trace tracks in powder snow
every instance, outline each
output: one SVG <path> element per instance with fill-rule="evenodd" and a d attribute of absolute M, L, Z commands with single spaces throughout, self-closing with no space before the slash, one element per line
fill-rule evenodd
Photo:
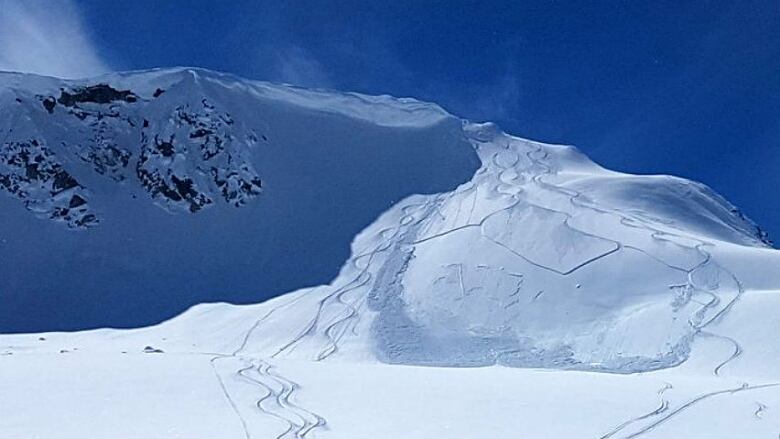
<path fill-rule="evenodd" d="M 256 330 L 281 307 L 297 302 L 301 298 L 297 298 L 291 302 L 278 305 L 267 312 L 253 324 L 243 337 L 240 345 L 230 354 L 215 354 L 210 360 L 211 366 L 218 380 L 219 385 L 232 410 L 240 420 L 244 433 L 245 439 L 274 437 L 278 439 L 305 439 L 315 430 L 326 426 L 326 420 L 321 416 L 303 408 L 294 402 L 294 393 L 300 389 L 299 384 L 273 371 L 273 366 L 263 359 L 250 357 L 241 353 L 246 349 L 252 333 Z M 259 388 L 263 395 L 254 402 L 255 414 L 264 414 L 283 422 L 286 426 L 285 430 L 275 436 L 271 436 L 268 431 L 253 432 L 234 397 L 228 389 L 224 378 L 215 365 L 221 360 L 239 361 L 243 366 L 230 376 Z"/>
<path fill-rule="evenodd" d="M 780 387 L 780 383 L 770 383 L 755 385 L 750 385 L 744 382 L 742 386 L 714 391 L 702 394 L 691 399 L 671 410 L 665 410 L 662 412 L 651 416 L 636 418 L 630 422 L 626 423 L 609 434 L 600 438 L 603 439 L 610 437 L 617 433 L 625 427 L 637 421 L 645 419 L 653 419 L 653 421 L 633 432 L 627 435 L 621 436 L 621 439 L 633 439 L 643 435 L 651 431 L 687 410 L 703 401 L 724 395 L 763 389 L 776 387 Z M 657 417 L 659 415 L 663 416 Z"/>
<path fill-rule="evenodd" d="M 222 390 L 236 415 L 240 420 L 247 439 L 255 437 L 269 437 L 266 432 L 262 432 L 263 436 L 254 435 L 214 364 L 223 359 L 231 359 L 241 361 L 244 365 L 233 375 L 244 382 L 260 388 L 263 394 L 253 405 L 258 411 L 285 423 L 287 427 L 284 431 L 277 435 L 275 439 L 304 439 L 317 429 L 326 427 L 327 423 L 323 417 L 300 406 L 293 401 L 295 392 L 300 389 L 300 385 L 273 371 L 273 366 L 267 361 L 242 354 L 246 349 L 252 335 L 271 316 L 280 308 L 289 304 L 281 304 L 261 316 L 245 334 L 239 347 L 230 355 L 217 355 L 210 360 Z M 349 262 L 357 273 L 350 281 L 337 288 L 318 301 L 316 314 L 299 334 L 284 344 L 269 357 L 274 358 L 284 352 L 290 350 L 307 337 L 314 334 L 324 319 L 325 308 L 336 306 L 342 309 L 332 320 L 326 323 L 323 331 L 328 341 L 316 356 L 315 361 L 322 361 L 337 351 L 339 341 L 349 330 L 351 322 L 353 328 L 359 316 L 359 308 L 363 305 L 360 297 L 353 302 L 346 300 L 346 295 L 355 290 L 368 285 L 372 278 L 370 271 L 371 263 L 376 255 L 389 249 L 392 242 L 402 227 L 414 221 L 408 210 L 417 206 L 408 206 L 403 208 L 404 213 L 397 227 L 383 230 L 378 233 L 382 238 L 372 251 L 352 257 Z M 290 303 L 297 302 L 302 296 Z M 368 260 L 362 265 L 364 259 Z"/>
<path fill-rule="evenodd" d="M 730 356 L 715 366 L 712 372 L 718 377 L 726 365 L 741 355 L 742 349 L 735 339 L 703 330 L 729 312 L 744 292 L 739 281 L 734 275 L 715 263 L 706 248 L 713 244 L 675 231 L 673 225 L 665 223 L 663 231 L 643 217 L 593 203 L 580 192 L 546 182 L 544 177 L 557 173 L 545 162 L 549 154 L 538 144 L 536 150 L 529 149 L 525 154 L 532 166 L 542 170 L 525 182 L 522 170 L 515 169 L 522 152 L 507 145 L 505 150 L 515 155 L 507 159 L 494 153 L 489 165 L 498 171 L 498 185 L 493 191 L 510 202 L 478 219 L 473 218 L 478 195 L 477 182 L 460 192 L 473 191 L 458 206 L 453 225 L 427 236 L 413 236 L 409 243 L 413 246 L 469 228 L 482 228 L 488 219 L 501 212 L 509 211 L 520 203 L 523 183 L 532 183 L 540 188 L 566 197 L 574 209 L 586 209 L 615 217 L 623 226 L 646 230 L 652 239 L 678 246 L 681 250 L 695 253 L 697 262 L 689 267 L 679 266 L 667 261 L 663 257 L 613 239 L 589 233 L 572 225 L 573 218 L 571 212 L 554 209 L 525 200 L 530 206 L 563 215 L 563 226 L 574 232 L 613 243 L 613 247 L 566 270 L 561 270 L 538 263 L 482 233 L 483 237 L 506 248 L 533 265 L 565 276 L 625 248 L 635 250 L 687 276 L 687 289 L 711 296 L 689 319 L 693 334 L 723 340 L 734 347 Z M 459 193 L 454 192 L 433 197 L 426 202 L 403 207 L 401 218 L 395 226 L 379 231 L 373 249 L 353 256 L 349 261 L 351 273 L 348 281 L 339 286 L 323 287 L 332 289 L 318 301 L 315 313 L 302 330 L 274 352 L 270 358 L 292 350 L 309 337 L 324 336 L 324 342 L 314 359 L 320 362 L 337 352 L 340 341 L 351 329 L 354 334 L 366 298 L 364 293 L 352 298 L 350 294 L 371 284 L 374 276 L 372 266 L 377 256 L 391 248 L 393 242 L 414 223 L 418 224 L 432 214 L 444 217 L 440 210 L 441 204 Z M 326 425 L 323 418 L 296 405 L 291 399 L 298 385 L 273 372 L 270 364 L 260 359 L 239 356 L 252 334 L 275 309 L 254 324 L 233 356 L 245 364 L 235 373 L 240 379 L 261 389 L 264 395 L 255 404 L 258 410 L 286 423 L 287 428 L 277 439 L 300 439 L 316 429 Z M 777 386 L 776 383 L 743 386 L 704 393 L 674 408 L 665 394 L 674 387 L 667 382 L 657 393 L 659 404 L 654 410 L 625 421 L 600 438 L 636 438 L 675 417 L 702 401 L 721 395 Z M 725 274 L 736 286 L 734 295 L 723 301 L 720 284 L 708 280 L 708 270 Z M 411 209 L 422 211 L 420 216 L 412 215 Z M 242 417 L 242 423 L 249 439 L 250 434 Z M 458 221 L 462 212 L 466 223 Z M 235 411 L 241 417 L 236 405 L 231 401 Z M 475 174 L 475 178 L 484 173 L 481 169 Z"/>
<path fill-rule="evenodd" d="M 665 383 L 664 385 L 657 393 L 659 400 L 659 406 L 652 411 L 637 417 L 627 420 L 608 433 L 600 437 L 599 439 L 608 439 L 614 436 L 629 426 L 649 418 L 651 418 L 666 412 L 669 408 L 670 402 L 664 398 L 664 393 L 667 391 L 672 389 L 674 387 L 669 383 Z"/>
<path fill-rule="evenodd" d="M 234 377 L 261 389 L 263 395 L 255 401 L 254 406 L 258 412 L 272 417 L 286 424 L 286 429 L 275 437 L 278 439 L 306 439 L 315 430 L 326 427 L 327 423 L 322 416 L 305 409 L 294 402 L 294 394 L 301 388 L 298 384 L 273 371 L 273 366 L 267 361 L 249 356 L 243 353 L 247 349 L 251 336 L 280 308 L 301 300 L 302 296 L 289 303 L 282 304 L 272 309 L 259 318 L 245 334 L 238 348 L 231 355 L 217 355 L 210 360 L 222 390 L 232 409 L 240 420 L 247 439 L 255 437 L 271 437 L 264 431 L 261 436 L 254 435 L 238 405 L 229 391 L 215 365 L 220 360 L 229 359 L 241 361 L 244 365 L 234 373 Z M 381 230 L 378 234 L 381 238 L 373 250 L 351 257 L 349 263 L 357 273 L 351 280 L 327 294 L 318 301 L 316 313 L 299 334 L 290 339 L 269 356 L 272 359 L 293 348 L 307 337 L 313 335 L 320 330 L 326 337 L 326 343 L 315 357 L 315 361 L 322 361 L 337 351 L 339 340 L 352 328 L 353 332 L 359 316 L 359 311 L 366 299 L 359 296 L 355 301 L 349 301 L 345 298 L 349 293 L 365 286 L 372 280 L 371 263 L 377 255 L 389 249 L 402 228 L 416 220 L 409 210 L 427 206 L 427 204 L 404 206 L 402 216 L 397 226 Z M 331 320 L 324 322 L 325 309 L 334 306 L 342 309 Z M 318 326 L 324 325 L 324 330 Z"/>
<path fill-rule="evenodd" d="M 239 419 L 246 439 L 258 438 L 295 439 L 306 439 L 315 429 L 326 427 L 326 421 L 323 417 L 300 406 L 294 400 L 295 393 L 301 388 L 299 384 L 275 372 L 273 365 L 263 359 L 232 355 L 223 355 L 217 354 L 209 360 L 220 387 L 232 410 Z M 231 393 L 225 377 L 219 371 L 217 367 L 218 362 L 227 360 L 240 362 L 242 366 L 229 377 L 257 387 L 261 392 L 261 396 L 252 403 L 256 414 L 267 415 L 285 424 L 284 431 L 274 433 L 267 431 L 253 431 L 250 425 L 249 419 L 242 409 L 247 405 L 240 403 L 235 395 Z"/>
<path fill-rule="evenodd" d="M 712 296 L 711 300 L 705 304 L 688 319 L 694 335 L 715 338 L 725 341 L 733 346 L 733 351 L 729 356 L 714 367 L 713 374 L 719 376 L 724 367 L 743 353 L 742 346 L 733 338 L 703 330 L 708 326 L 722 318 L 730 311 L 744 294 L 744 289 L 738 278 L 732 273 L 714 262 L 711 255 L 706 249 L 711 243 L 689 236 L 658 229 L 640 217 L 629 215 L 615 209 L 608 209 L 582 201 L 583 195 L 579 192 L 544 182 L 543 176 L 555 173 L 543 160 L 549 155 L 539 146 L 537 150 L 527 152 L 527 158 L 545 170 L 532 178 L 539 186 L 566 196 L 573 206 L 592 210 L 600 213 L 618 216 L 620 223 L 626 226 L 648 230 L 652 239 L 668 242 L 687 250 L 696 251 L 702 260 L 692 268 L 677 267 L 639 248 L 631 247 L 676 270 L 686 272 L 690 289 Z M 599 439 L 607 439 L 615 436 L 629 427 L 647 421 L 645 425 L 632 433 L 622 436 L 623 439 L 631 439 L 641 436 L 703 401 L 722 395 L 780 386 L 780 382 L 752 385 L 745 383 L 741 387 L 724 389 L 700 394 L 671 410 L 669 400 L 664 398 L 664 393 L 673 388 L 670 383 L 665 383 L 664 387 L 657 392 L 660 400 L 658 407 L 652 411 L 623 422 Z M 714 271 L 724 273 L 736 284 L 736 291 L 733 297 L 710 317 L 706 318 L 708 311 L 716 309 L 721 304 L 722 298 L 714 292 L 720 289 L 718 281 L 713 285 L 696 281 L 700 275 L 707 279 L 706 270 L 714 267 Z M 759 417 L 765 408 L 760 404 L 754 416 Z M 533 153 L 544 153 L 541 159 L 534 158 Z M 693 246 L 684 244 L 686 240 L 696 242 Z M 622 243 L 616 242 L 620 248 L 630 248 Z M 569 225 L 567 216 L 566 226 L 578 230 Z"/>
<path fill-rule="evenodd" d="M 261 412 L 271 415 L 287 424 L 287 429 L 275 438 L 279 439 L 303 439 L 314 429 L 325 426 L 326 422 L 324 418 L 299 406 L 293 402 L 293 393 L 300 388 L 298 384 L 273 372 L 270 364 L 262 360 L 241 358 L 247 364 L 237 372 L 239 378 L 260 388 L 265 394 L 256 401 L 255 405 Z"/>

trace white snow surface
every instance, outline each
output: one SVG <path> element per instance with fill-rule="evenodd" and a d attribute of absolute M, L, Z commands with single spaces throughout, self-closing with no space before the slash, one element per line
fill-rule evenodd
<path fill-rule="evenodd" d="M 188 75 L 193 83 L 259 95 L 292 109 L 303 108 L 397 130 L 416 130 L 441 123 L 475 150 L 482 164 L 470 180 L 448 192 L 410 196 L 392 206 L 353 240 L 350 257 L 330 284 L 295 291 L 256 305 L 201 304 L 162 324 L 139 329 L 0 335 L 0 438 L 388 438 L 756 438 L 776 438 L 780 432 L 780 337 L 780 252 L 770 247 L 756 226 L 706 186 L 675 177 L 627 175 L 603 169 L 572 147 L 544 144 L 507 135 L 490 123 L 454 122 L 440 107 L 412 100 L 308 90 L 248 81 L 202 70 L 174 69 L 111 75 L 97 79 L 145 96 Z M 2 88 L 58 89 L 59 79 L 0 74 Z M 248 174 L 256 172 L 247 158 Z M 184 157 L 182 167 L 195 159 Z"/>

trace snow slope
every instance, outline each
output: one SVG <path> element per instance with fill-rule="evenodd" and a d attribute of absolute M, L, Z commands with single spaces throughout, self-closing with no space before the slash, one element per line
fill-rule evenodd
<path fill-rule="evenodd" d="M 37 146 L 55 144 L 54 139 L 74 139 L 43 157 L 49 177 L 23 182 L 37 191 L 6 191 L 25 206 L 14 213 L 48 218 L 29 227 L 74 236 L 92 233 L 117 220 L 116 205 L 97 195 L 107 186 L 132 191 L 138 206 L 165 212 L 170 223 L 191 233 L 197 218 L 215 212 L 208 222 L 216 224 L 236 214 L 239 237 L 255 236 L 248 221 L 275 214 L 263 201 L 274 196 L 273 177 L 267 185 L 256 153 L 264 134 L 251 114 L 285 110 L 274 121 L 290 126 L 313 111 L 336 126 L 330 139 L 361 138 L 353 129 L 375 130 L 379 146 L 369 157 L 406 140 L 414 145 L 434 181 L 444 182 L 429 149 L 461 154 L 459 169 L 469 169 L 467 150 L 482 163 L 468 180 L 449 179 L 450 188 L 428 195 L 411 195 L 389 207 L 353 239 L 350 256 L 332 281 L 252 305 L 202 304 L 158 325 L 137 329 L 0 335 L 0 431 L 3 437 L 101 437 L 392 438 L 581 437 L 604 438 L 663 437 L 776 437 L 780 430 L 780 376 L 774 364 L 780 356 L 780 342 L 771 335 L 780 329 L 780 252 L 771 248 L 765 234 L 731 204 L 701 184 L 666 176 L 635 176 L 604 170 L 572 147 L 542 144 L 507 135 L 493 125 L 459 121 L 434 105 L 409 100 L 305 90 L 246 81 L 211 72 L 179 69 L 111 75 L 82 85 L 107 83 L 116 91 L 128 90 L 116 112 L 139 124 L 120 129 L 111 124 L 107 137 L 118 150 L 131 134 L 142 141 L 139 150 L 128 148 L 135 172 L 118 160 L 85 160 L 103 180 L 79 176 L 67 195 L 85 198 L 90 210 L 71 220 L 52 214 L 66 199 L 51 186 L 72 162 L 52 160 L 84 149 L 71 124 L 74 111 L 104 112 L 102 103 L 76 104 L 76 111 L 57 101 L 52 113 L 42 104 L 63 85 L 72 95 L 77 85 L 46 78 L 6 75 L 5 95 L 22 93 L 42 106 L 23 129 L 40 133 Z M 4 142 L 4 150 L 19 153 L 21 139 Z M 105 158 L 110 147 L 86 148 Z M 5 172 L 29 177 L 23 166 Z M 296 193 L 303 197 L 312 186 L 298 185 Z M 287 266 L 293 274 L 307 271 L 305 266 Z M 120 163 L 101 173 L 95 165 Z M 192 180 L 184 192 L 175 181 Z M 141 228 L 146 232 L 160 225 L 155 221 Z M 224 174 L 237 179 L 220 186 Z M 142 99 L 145 107 L 127 110 Z M 96 270 L 116 273 L 111 265 Z M 90 213 L 96 220 L 79 224 Z"/>
<path fill-rule="evenodd" d="M 87 81 L 69 81 L 25 75 L 0 74 L 0 126 L 6 143 L 0 156 L 0 173 L 18 180 L 9 191 L 0 182 L 0 299 L 14 307 L 0 307 L 0 332 L 16 332 L 145 326 L 165 320 L 198 303 L 225 300 L 237 303 L 255 303 L 286 292 L 331 281 L 348 256 L 351 239 L 391 205 L 410 194 L 442 192 L 470 179 L 479 162 L 466 141 L 454 135 L 460 122 L 434 105 L 409 101 L 396 103 L 391 98 L 319 92 L 240 80 L 226 75 L 194 69 L 173 69 L 112 75 Z M 1 162 L 31 140 L 45 150 L 45 167 L 28 179 L 27 163 L 20 157 L 9 167 Z M 357 116 L 370 108 L 374 123 Z M 72 187 L 51 189 L 58 178 Z M 110 82 L 114 92 L 93 88 Z M 70 208 L 75 195 L 84 203 Z M 290 270 L 292 266 L 306 264 L 306 270 Z"/>

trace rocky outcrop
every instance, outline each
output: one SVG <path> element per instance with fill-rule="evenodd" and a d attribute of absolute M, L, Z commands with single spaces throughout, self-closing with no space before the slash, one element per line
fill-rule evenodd
<path fill-rule="evenodd" d="M 60 222 L 71 228 L 84 228 L 96 225 L 98 220 L 88 203 L 85 189 L 71 174 L 66 171 L 53 153 L 42 141 L 32 139 L 25 142 L 4 142 L 0 151 L 0 187 L 23 203 L 26 208 L 41 217 Z"/>
<path fill-rule="evenodd" d="M 159 88 L 145 98 L 130 90 L 122 90 L 103 83 L 98 84 L 61 89 L 59 95 L 36 95 L 39 103 L 32 111 L 44 112 L 43 120 L 77 135 L 58 135 L 56 130 L 50 131 L 45 123 L 30 134 L 37 138 L 21 141 L 8 141 L 0 146 L 0 188 L 24 202 L 26 207 L 40 216 L 63 222 L 72 228 L 83 228 L 97 224 L 99 216 L 87 202 L 86 188 L 65 169 L 76 161 L 87 165 L 94 172 L 121 184 L 138 184 L 164 209 L 195 213 L 220 201 L 239 208 L 261 193 L 261 180 L 249 159 L 249 149 L 261 139 L 268 140 L 234 120 L 230 113 L 218 108 L 205 97 L 195 100 L 158 99 L 167 91 Z M 66 160 L 58 160 L 53 149 L 44 146 L 48 143 L 63 147 L 55 150 Z"/>

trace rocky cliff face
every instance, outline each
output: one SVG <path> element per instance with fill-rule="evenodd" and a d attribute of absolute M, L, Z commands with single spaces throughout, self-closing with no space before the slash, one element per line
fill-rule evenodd
<path fill-rule="evenodd" d="M 434 105 L 408 100 L 314 91 L 255 82 L 197 69 L 168 69 L 108 75 L 97 79 L 73 81 L 10 73 L 0 74 L 0 256 L 0 301 L 14 302 L 16 309 L 0 307 L 0 332 L 20 327 L 70 328 L 90 326 L 148 324 L 173 315 L 198 302 L 221 300 L 252 302 L 331 279 L 347 256 L 350 240 L 387 207 L 411 193 L 446 191 L 470 177 L 477 165 L 476 155 L 459 131 L 461 122 Z"/>
<path fill-rule="evenodd" d="M 15 92 L 16 107 L 5 111 L 24 114 L 36 113 L 37 123 L 28 130 L 11 122 L 5 140 L 0 147 L 0 186 L 24 203 L 25 207 L 41 217 L 60 222 L 73 229 L 98 226 L 102 214 L 90 206 L 88 189 L 66 170 L 66 162 L 76 160 L 85 163 L 96 173 L 114 182 L 128 182 L 142 186 L 150 198 L 166 209 L 195 213 L 220 201 L 239 208 L 261 193 L 261 180 L 247 156 L 258 141 L 268 141 L 265 136 L 247 128 L 243 121 L 235 121 L 228 112 L 215 106 L 203 95 L 198 101 L 167 99 L 164 89 L 158 88 L 149 96 L 142 96 L 131 90 L 119 90 L 104 82 L 83 86 L 61 86 L 57 95 L 36 94 L 32 100 L 25 91 Z M 79 134 L 64 140 L 59 134 L 62 130 Z"/>

